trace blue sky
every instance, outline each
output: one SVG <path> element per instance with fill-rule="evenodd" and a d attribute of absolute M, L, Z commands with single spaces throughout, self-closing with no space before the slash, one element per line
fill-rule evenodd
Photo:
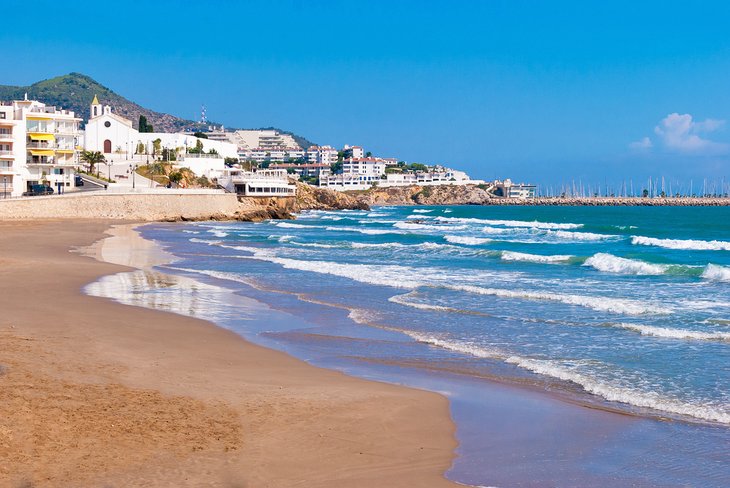
<path fill-rule="evenodd" d="M 380 156 L 430 163 L 446 163 L 482 178 L 507 177 L 547 184 L 580 179 L 585 182 L 641 180 L 648 176 L 674 178 L 730 177 L 730 133 L 725 122 L 730 115 L 730 2 L 473 1 L 469 2 L 328 2 L 306 1 L 228 2 L 117 2 L 33 2 L 35 15 L 27 16 L 27 1 L 4 0 L 4 18 L 29 20 L 5 23 L 0 35 L 4 62 L 0 84 L 25 84 L 74 71 L 85 73 L 124 96 L 150 108 L 198 119 L 201 104 L 206 104 L 209 118 L 234 127 L 278 126 L 299 133 L 322 145 L 360 144 Z M 71 28 L 43 31 L 43 23 Z"/>

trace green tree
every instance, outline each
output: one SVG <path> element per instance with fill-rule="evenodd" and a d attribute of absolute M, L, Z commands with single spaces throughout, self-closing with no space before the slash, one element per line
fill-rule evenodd
<path fill-rule="evenodd" d="M 137 143 L 136 154 L 144 154 L 146 150 L 146 149 L 145 145 L 141 142 Z"/>
<path fill-rule="evenodd" d="M 195 131 L 193 135 L 195 137 L 204 139 L 208 139 L 208 136 L 204 133 L 199 131 Z"/>
<path fill-rule="evenodd" d="M 649 191 L 646 189 L 645 188 L 642 192 L 642 196 L 645 198 L 647 198 L 649 195 Z"/>
<path fill-rule="evenodd" d="M 156 155 L 160 154 L 161 148 L 161 142 L 162 142 L 160 138 L 158 138 L 153 141 L 153 155 Z"/>
<path fill-rule="evenodd" d="M 87 150 L 81 152 L 80 158 L 84 163 L 88 165 L 88 172 L 93 175 L 96 165 L 106 162 L 104 155 L 98 151 L 85 151 Z"/>
<path fill-rule="evenodd" d="M 224 160 L 224 164 L 229 167 L 239 163 L 239 159 L 238 158 L 226 157 Z"/>
<path fill-rule="evenodd" d="M 142 133 L 152 133 L 153 131 L 153 127 L 152 125 L 148 123 L 147 119 L 144 115 L 140 115 L 139 119 L 138 128 L 139 132 Z"/>
<path fill-rule="evenodd" d="M 336 174 L 342 171 L 343 167 L 343 163 L 342 161 L 338 161 L 334 163 L 330 164 L 331 169 L 332 174 Z"/>
<path fill-rule="evenodd" d="M 196 139 L 196 143 L 195 147 L 188 150 L 188 153 L 193 154 L 199 154 L 203 153 L 203 146 L 204 148 L 202 141 L 198 139 L 197 141 Z"/>
<path fill-rule="evenodd" d="M 372 152 L 368 151 L 365 153 L 365 157 L 369 158 L 370 157 L 372 156 Z"/>

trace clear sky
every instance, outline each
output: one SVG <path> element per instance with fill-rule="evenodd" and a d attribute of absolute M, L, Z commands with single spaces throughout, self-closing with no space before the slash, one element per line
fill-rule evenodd
<path fill-rule="evenodd" d="M 154 110 L 197 119 L 203 103 L 211 120 L 238 127 L 276 126 L 299 133 L 320 144 L 358 144 L 382 157 L 397 157 L 411 162 L 442 163 L 467 170 L 474 178 L 510 177 L 545 184 L 580 179 L 595 182 L 644 179 L 648 176 L 674 178 L 730 177 L 730 133 L 724 120 L 730 119 L 730 2 L 646 1 L 345 1 L 272 1 L 250 2 L 214 1 L 153 1 L 59 2 L 4 0 L 3 8 L 1 84 L 26 84 L 74 71 L 85 73 L 124 96 Z"/>

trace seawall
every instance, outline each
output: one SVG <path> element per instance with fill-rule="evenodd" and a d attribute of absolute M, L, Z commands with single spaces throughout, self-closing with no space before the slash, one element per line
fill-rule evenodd
<path fill-rule="evenodd" d="M 234 194 L 216 193 L 175 193 L 107 194 L 100 192 L 89 193 L 69 194 L 61 196 L 35 197 L 7 200 L 0 200 L 0 220 L 27 219 L 99 219 L 149 221 L 170 220 L 195 220 L 211 218 L 215 216 L 235 218 L 240 209 L 239 201 Z"/>

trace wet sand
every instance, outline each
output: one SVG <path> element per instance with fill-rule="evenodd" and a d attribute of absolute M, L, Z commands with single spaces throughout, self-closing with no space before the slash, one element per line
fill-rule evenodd
<path fill-rule="evenodd" d="M 447 399 L 438 394 L 359 379 L 309 365 L 288 355 L 250 344 L 237 335 L 197 319 L 119 304 L 110 300 L 83 295 L 81 288 L 101 276 L 129 270 L 120 264 L 103 263 L 68 249 L 89 246 L 103 237 L 111 223 L 98 221 L 0 222 L 0 311 L 0 486 L 229 486 L 233 487 L 324 486 L 453 486 L 442 474 L 450 467 L 456 442 Z M 150 265 L 163 256 L 129 233 L 99 253 L 102 258 L 126 265 Z M 128 248 L 148 262 L 129 259 Z"/>

